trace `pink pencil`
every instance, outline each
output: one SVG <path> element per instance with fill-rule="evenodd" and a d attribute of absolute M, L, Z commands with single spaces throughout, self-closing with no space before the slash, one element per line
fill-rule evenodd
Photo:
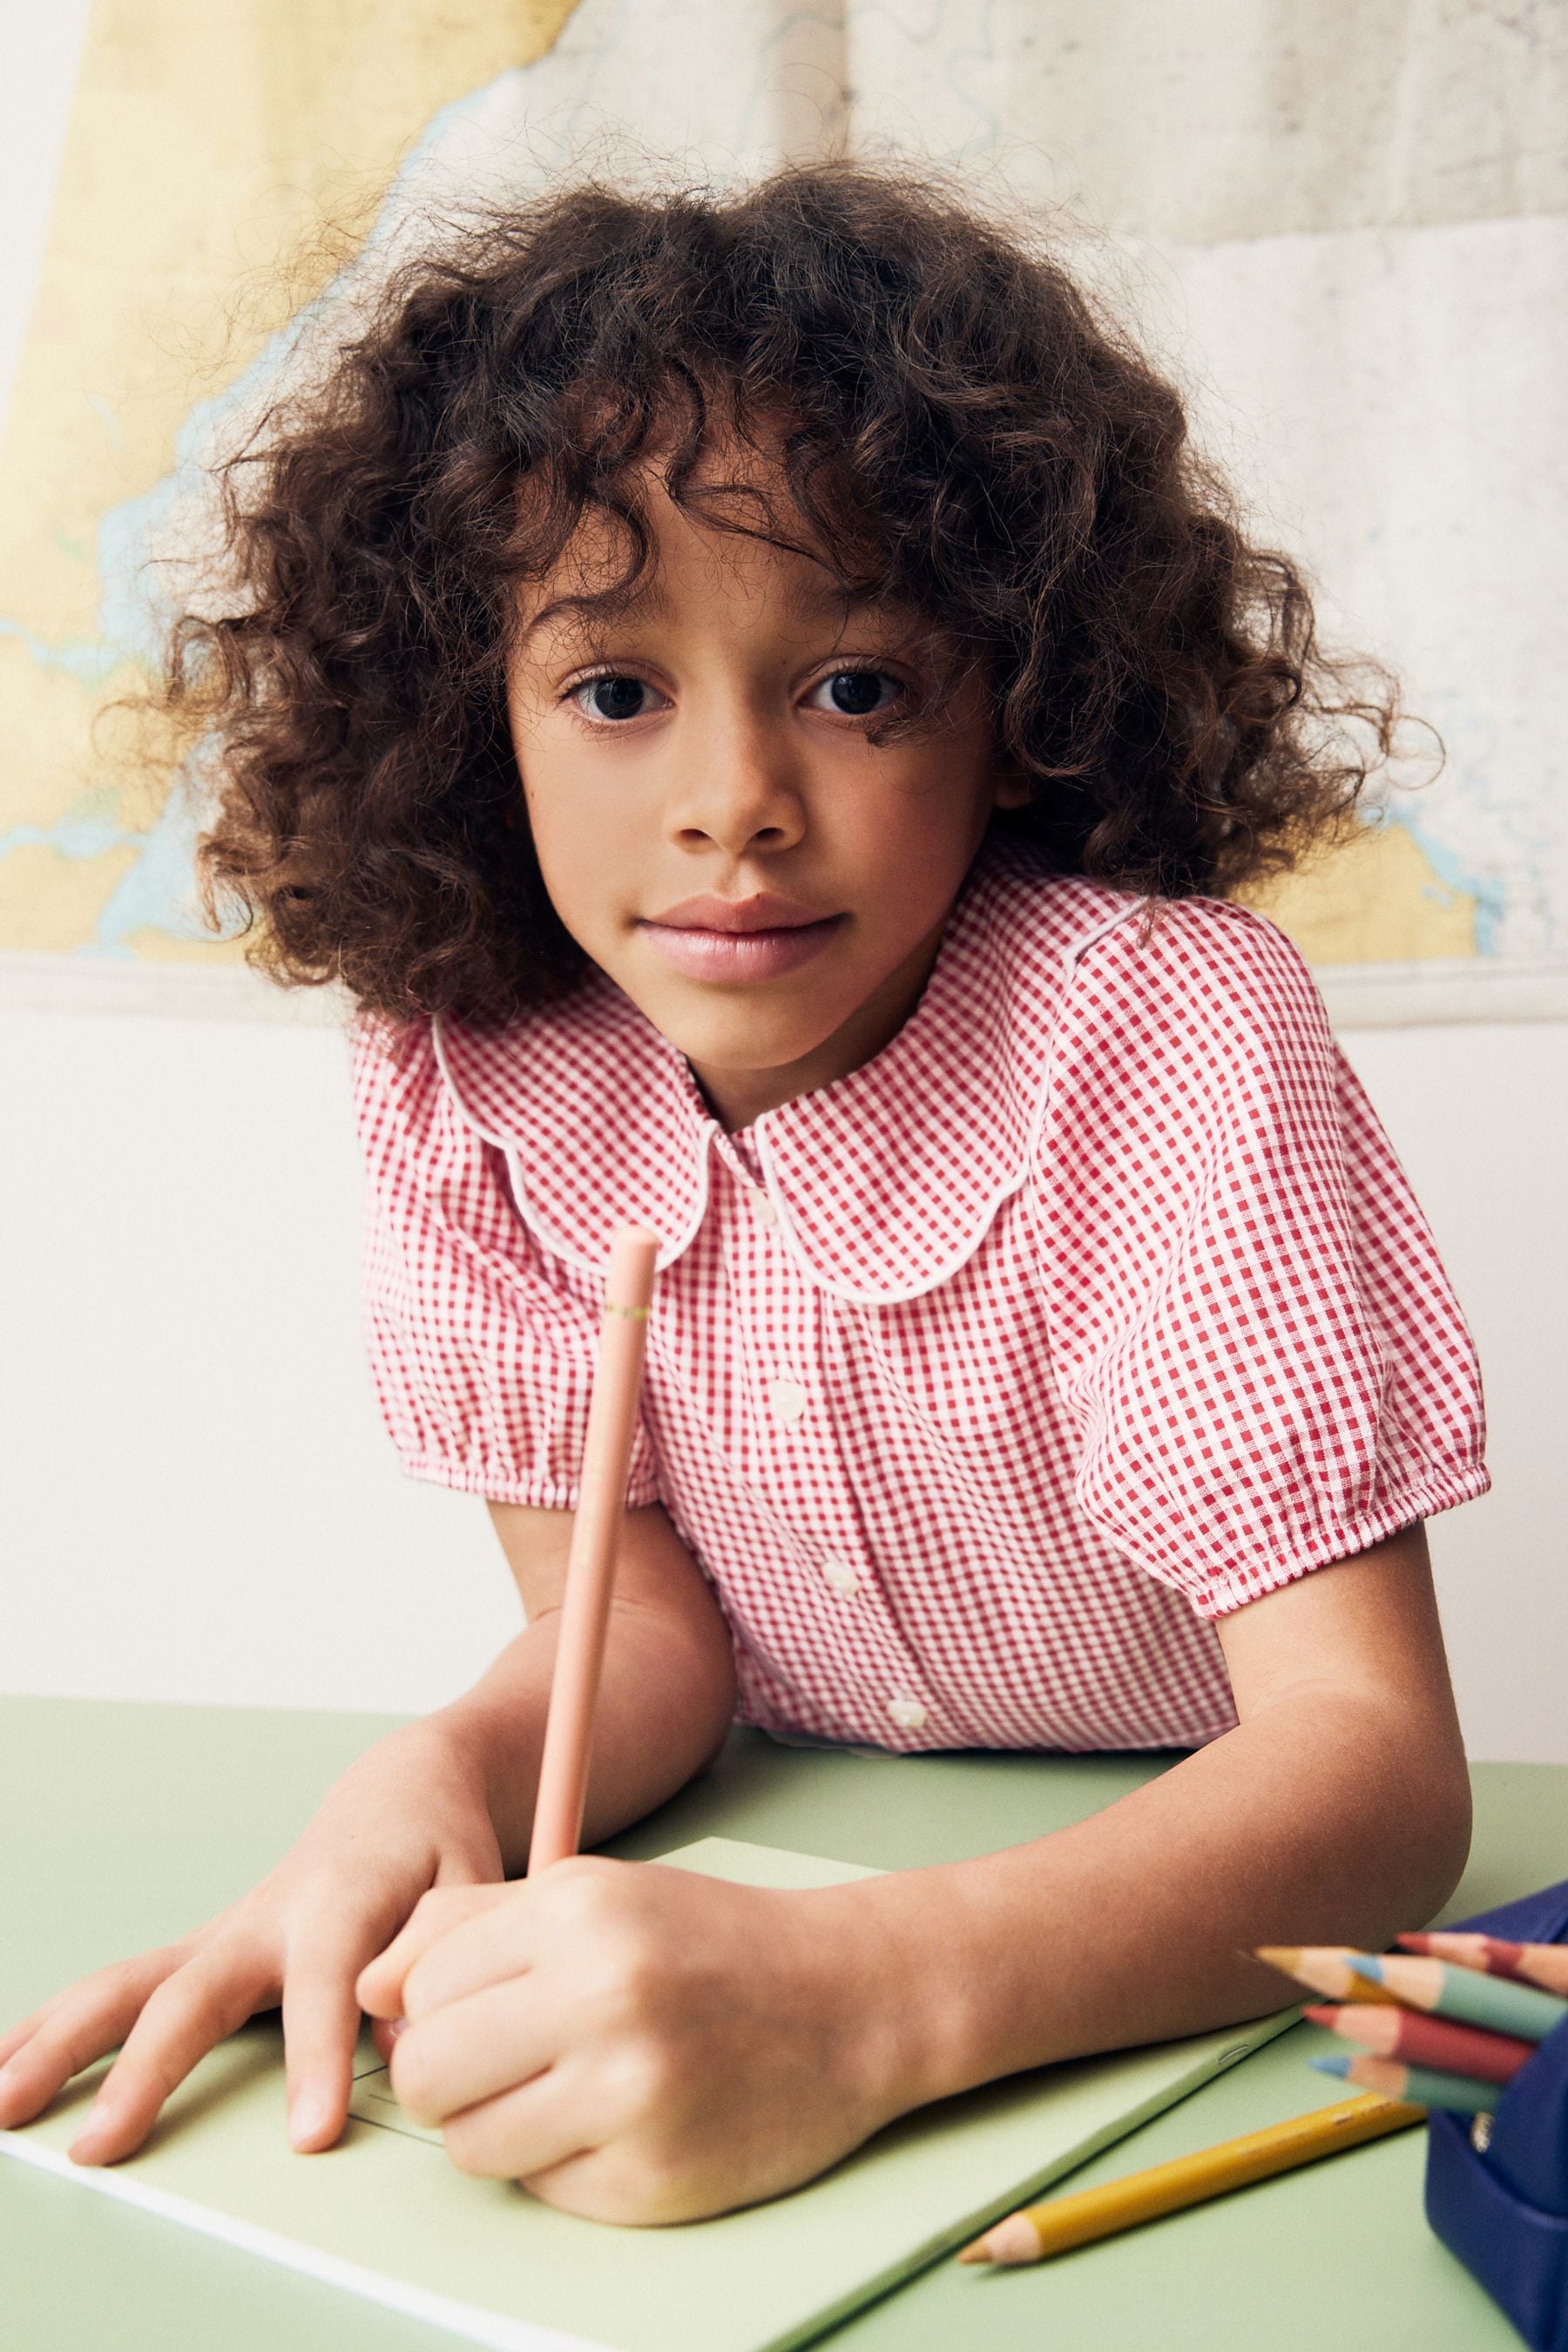
<path fill-rule="evenodd" d="M 626 1494 L 658 1237 L 643 1228 L 625 1225 L 612 1238 L 606 1273 L 605 1307 L 584 1446 L 579 1500 L 573 1529 L 528 1864 L 531 1877 L 578 1852 L 595 1716 L 614 1580 L 616 1544 Z"/>

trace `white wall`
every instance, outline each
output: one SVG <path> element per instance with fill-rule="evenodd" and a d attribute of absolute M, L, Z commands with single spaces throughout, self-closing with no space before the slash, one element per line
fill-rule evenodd
<path fill-rule="evenodd" d="M 476 1674 L 521 1619 L 482 1502 L 403 1481 L 381 1432 L 358 1339 L 356 1285 L 359 1181 L 342 1036 L 329 1030 L 216 1020 L 17 1013 L 0 1015 L 0 1085 L 7 1146 L 0 1164 L 0 1685 L 14 1691 L 411 1710 L 436 1705 Z"/>
<path fill-rule="evenodd" d="M 1487 1388 L 1492 1494 L 1431 1524 L 1431 1546 L 1467 1741 L 1472 1755 L 1500 1760 L 1568 1761 L 1568 1024 L 1541 1024 L 1348 1031 L 1342 1040 L 1404 1160 L 1429 1218 L 1478 1343 Z"/>
<path fill-rule="evenodd" d="M 516 1602 L 481 1503 L 401 1479 L 381 1432 L 361 1356 L 356 1300 L 358 1188 L 341 1037 L 330 1031 L 218 1020 L 15 1013 L 0 1016 L 0 1088 L 8 1146 L 0 1160 L 0 1685 L 15 1691 L 416 1710 L 437 1704 L 468 1679 L 517 1624 Z M 1496 1494 L 1435 1524 L 1434 1541 L 1468 1739 L 1479 1756 L 1568 1762 L 1568 1599 L 1560 1568 L 1568 1508 L 1568 1449 L 1558 1423 L 1568 1384 L 1568 1272 L 1558 1240 L 1568 1156 L 1568 1027 L 1543 1025 L 1352 1033 L 1348 1044 L 1424 1198 L 1483 1350 L 1492 1409 Z"/>

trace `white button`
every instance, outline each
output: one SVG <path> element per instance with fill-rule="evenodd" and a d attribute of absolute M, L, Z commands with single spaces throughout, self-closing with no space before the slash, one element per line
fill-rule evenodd
<path fill-rule="evenodd" d="M 835 1591 L 845 1597 L 853 1597 L 859 1590 L 859 1578 L 852 1567 L 841 1560 L 832 1558 L 823 1560 L 821 1571 L 825 1579 Z"/>
<path fill-rule="evenodd" d="M 752 1189 L 750 1195 L 752 1215 L 759 1225 L 768 1228 L 777 1227 L 778 1213 L 767 1193 L 760 1189 Z"/>
<path fill-rule="evenodd" d="M 775 1417 L 786 1423 L 793 1423 L 801 1419 L 806 1410 L 808 1400 L 806 1391 L 798 1381 L 791 1379 L 781 1379 L 771 1382 L 769 1390 L 770 1400 Z"/>
<path fill-rule="evenodd" d="M 928 1709 L 918 1700 L 904 1698 L 894 1698 L 887 1701 L 886 1711 L 890 1720 L 901 1729 L 919 1730 L 926 1725 L 928 1718 Z"/>

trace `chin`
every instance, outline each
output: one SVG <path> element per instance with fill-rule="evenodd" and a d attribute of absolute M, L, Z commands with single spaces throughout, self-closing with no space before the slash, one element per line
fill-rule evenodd
<path fill-rule="evenodd" d="M 782 1016 L 784 1010 L 742 1000 L 719 1007 L 691 1008 L 644 1003 L 642 1008 L 668 1041 L 693 1064 L 715 1071 L 750 1074 L 788 1068 L 818 1051 L 838 1024 L 817 1018 L 810 1023 Z"/>

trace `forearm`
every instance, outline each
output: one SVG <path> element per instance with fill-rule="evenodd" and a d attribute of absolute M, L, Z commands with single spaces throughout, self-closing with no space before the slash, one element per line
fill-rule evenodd
<path fill-rule="evenodd" d="M 900 1958 L 905 2045 L 892 2055 L 921 2101 L 1042 2063 L 1208 2030 L 1277 2009 L 1289 1997 L 1279 1978 L 1245 1956 L 1258 1942 L 1352 1941 L 1381 1948 L 1397 1929 L 1429 1918 L 1457 1883 L 1468 1842 L 1468 1787 L 1449 1751 L 1414 1742 L 1398 1711 L 1324 1692 L 1306 1692 L 1267 1710 L 1091 1820 L 1028 1845 L 959 1865 L 869 1882 L 844 1893 L 861 1899 L 869 1947 Z"/>
<path fill-rule="evenodd" d="M 595 1844 L 658 1806 L 710 1762 L 725 1737 L 734 1708 L 734 1676 L 728 1636 L 717 1614 L 619 1597 L 612 1606 L 595 1727 L 584 1827 L 584 1845 Z M 520 1874 L 526 1864 L 560 1614 L 552 1608 L 538 1612 L 473 1686 L 437 1718 L 482 1773 L 490 1813 L 509 1875 Z"/>

